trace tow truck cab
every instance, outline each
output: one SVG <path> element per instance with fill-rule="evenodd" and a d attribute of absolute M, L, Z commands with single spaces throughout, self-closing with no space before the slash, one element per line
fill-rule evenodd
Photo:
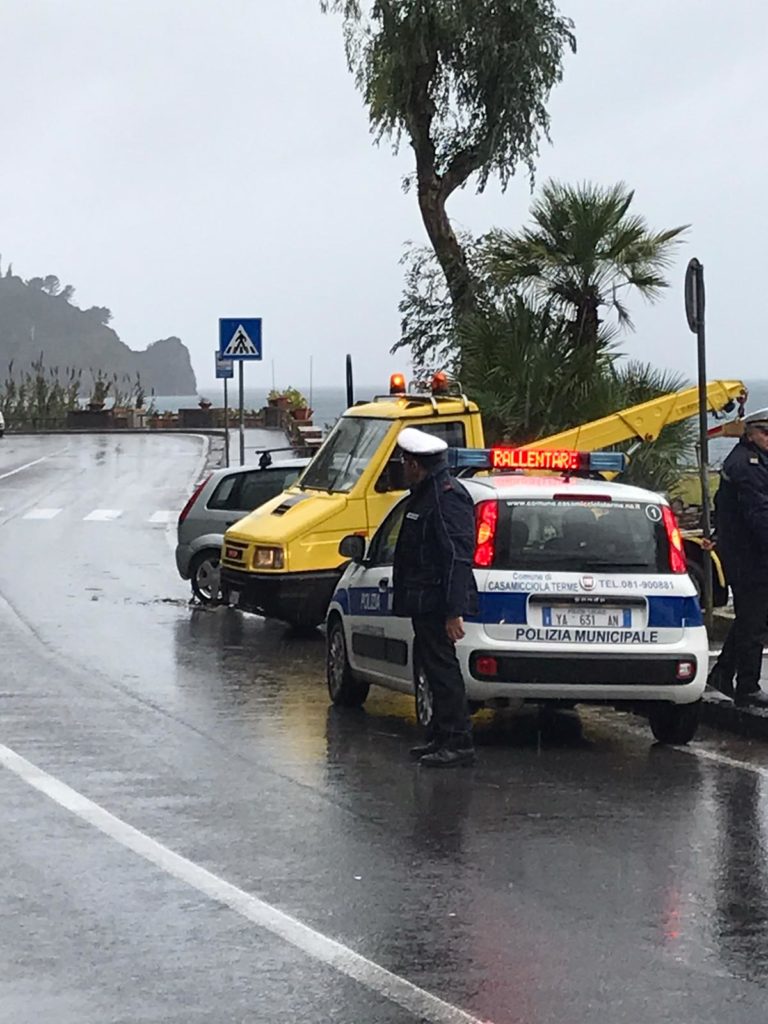
<path fill-rule="evenodd" d="M 223 596 L 230 604 L 299 626 L 315 626 L 322 622 L 345 563 L 338 550 L 341 539 L 350 533 L 369 538 L 405 489 L 402 459 L 395 443 L 404 426 L 416 427 L 440 437 L 452 448 L 483 448 L 484 442 L 480 410 L 461 393 L 452 393 L 443 373 L 435 376 L 430 390 L 406 392 L 403 375 L 397 374 L 391 378 L 390 394 L 351 407 L 339 420 L 296 484 L 231 527 L 225 534 L 221 557 Z"/>

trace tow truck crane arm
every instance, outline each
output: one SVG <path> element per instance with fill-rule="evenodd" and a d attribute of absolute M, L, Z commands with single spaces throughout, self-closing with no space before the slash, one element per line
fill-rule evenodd
<path fill-rule="evenodd" d="M 698 415 L 698 387 L 692 387 L 641 403 L 599 419 L 522 446 L 526 448 L 565 449 L 584 451 L 599 450 L 633 438 L 643 442 L 655 441 L 664 427 Z M 718 380 L 707 383 L 707 400 L 709 412 L 718 414 L 733 404 L 738 404 L 739 416 L 743 416 L 743 409 L 747 393 L 745 385 L 739 380 L 728 381 Z M 733 423 L 726 423 L 714 426 L 709 432 L 710 437 L 722 434 L 732 436 Z"/>

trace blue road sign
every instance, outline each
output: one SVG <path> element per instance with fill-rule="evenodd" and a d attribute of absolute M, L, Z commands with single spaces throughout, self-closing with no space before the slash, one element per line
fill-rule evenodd
<path fill-rule="evenodd" d="M 215 353 L 216 379 L 232 379 L 234 376 L 234 363 L 232 359 L 228 358 L 223 358 L 217 350 Z"/>
<path fill-rule="evenodd" d="M 262 318 L 220 318 L 219 323 L 219 353 L 222 358 L 228 360 L 255 361 L 262 359 Z"/>

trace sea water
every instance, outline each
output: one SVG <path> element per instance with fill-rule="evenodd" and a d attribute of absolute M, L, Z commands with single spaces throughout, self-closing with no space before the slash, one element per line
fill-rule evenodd
<path fill-rule="evenodd" d="M 329 429 L 347 408 L 345 387 L 316 387 L 312 389 L 311 402 L 314 411 L 313 422 L 318 427 Z M 220 381 L 218 386 L 201 389 L 200 395 L 187 396 L 153 397 L 155 408 L 162 411 L 196 407 L 201 395 L 211 401 L 214 406 L 223 406 L 223 389 Z M 768 407 L 768 380 L 746 382 L 749 390 L 748 411 Z M 714 468 L 720 465 L 735 443 L 735 439 L 712 439 L 709 448 L 710 463 Z M 260 410 L 267 402 L 267 389 L 244 388 L 244 403 L 246 410 Z M 375 386 L 355 386 L 355 400 L 367 400 L 377 393 Z M 237 406 L 237 388 L 230 386 L 228 400 L 231 409 Z M 304 392 L 309 400 L 310 392 Z"/>

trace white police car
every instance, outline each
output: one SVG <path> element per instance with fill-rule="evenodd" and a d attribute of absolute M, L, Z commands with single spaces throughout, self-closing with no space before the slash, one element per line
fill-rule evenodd
<path fill-rule="evenodd" d="M 675 517 L 664 498 L 647 490 L 583 476 L 623 468 L 623 456 L 612 453 L 545 452 L 528 449 L 452 450 L 454 468 L 502 470 L 502 474 L 462 480 L 474 501 L 476 517 L 475 574 L 480 596 L 479 613 L 464 620 L 466 637 L 456 646 L 471 706 L 517 706 L 525 702 L 602 703 L 646 710 L 654 737 L 662 743 L 683 744 L 695 735 L 708 667 L 708 643 L 695 587 L 690 578 Z M 343 539 L 339 552 L 351 560 L 334 593 L 327 616 L 327 678 L 331 699 L 338 705 L 362 705 L 372 684 L 416 695 L 417 716 L 424 726 L 431 720 L 432 704 L 428 683 L 420 669 L 410 621 L 391 615 L 393 555 L 407 498 L 393 508 L 367 546 L 359 535 Z M 563 476 L 531 476 L 506 470 L 563 470 Z"/>

